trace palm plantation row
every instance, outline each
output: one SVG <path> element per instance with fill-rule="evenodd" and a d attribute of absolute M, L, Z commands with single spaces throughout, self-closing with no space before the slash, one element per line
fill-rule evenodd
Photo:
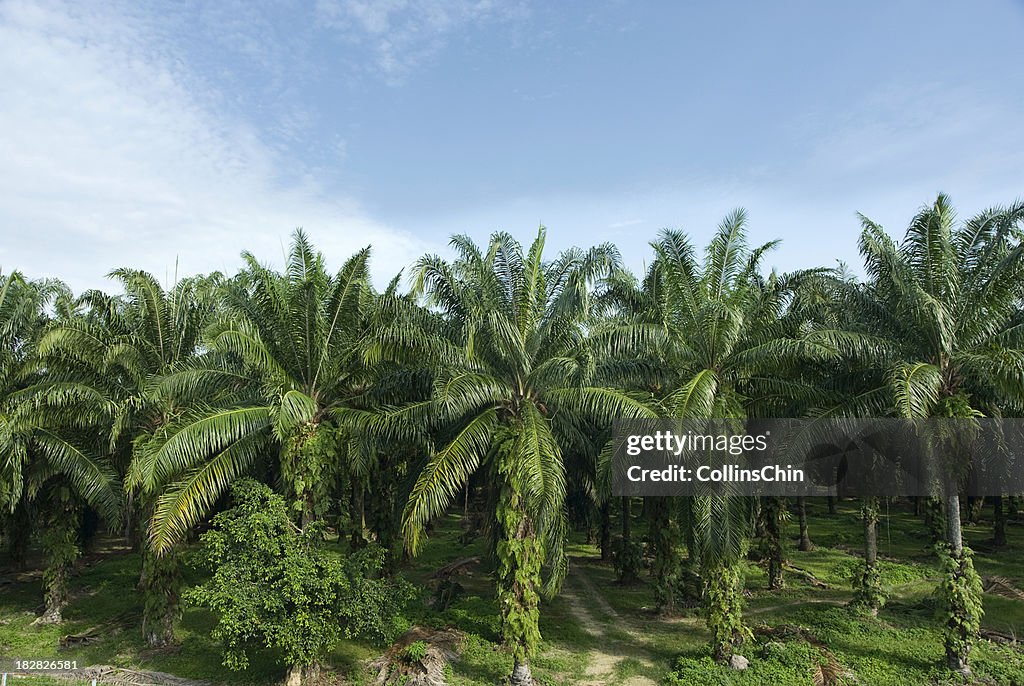
<path fill-rule="evenodd" d="M 297 231 L 284 271 L 269 269 L 248 254 L 239 274 L 185 278 L 168 290 L 148 273 L 125 268 L 112 272 L 124 294 L 89 291 L 76 297 L 59 281 L 29 281 L 14 271 L 0 281 L 0 500 L 11 557 L 22 560 L 34 531 L 46 554 L 44 622 L 59 622 L 68 600 L 68 578 L 84 543 L 81 523 L 96 518 L 143 550 L 144 632 L 152 646 L 172 642 L 180 583 L 179 554 L 226 501 L 231 484 L 252 476 L 283 495 L 298 528 L 326 522 L 356 550 L 374 541 L 388 551 L 386 574 L 423 548 L 433 522 L 455 504 L 479 511 L 493 543 L 502 638 L 514 658 L 512 684 L 530 684 L 543 598 L 556 595 L 567 571 L 566 540 L 571 529 L 593 522 L 624 583 L 639 571 L 641 548 L 629 529 L 631 501 L 621 500 L 623 534 L 612 544 L 609 451 L 612 421 L 617 418 L 944 417 L 1019 416 L 1024 398 L 1024 205 L 997 208 L 959 223 L 947 197 L 941 196 L 915 216 L 899 243 L 865 217 L 859 241 L 865 276 L 826 267 L 766 275 L 762 261 L 775 244 L 749 245 L 742 211 L 726 216 L 703 253 L 682 232 L 664 231 L 653 241 L 654 259 L 639 278 L 625 270 L 611 244 L 545 257 L 543 229 L 526 249 L 502 232 L 480 247 L 464 236 L 452 237 L 453 260 L 428 255 L 413 265 L 406 293 L 398 276 L 381 292 L 371 286 L 366 249 L 331 274 L 303 233 Z M 742 561 L 755 540 L 768 560 L 769 586 L 783 586 L 782 522 L 790 503 L 717 494 L 645 502 L 657 607 L 668 614 L 682 601 L 703 604 L 715 658 L 725 662 L 749 634 L 742 617 Z M 950 496 L 932 519 L 944 523 L 942 613 L 948 667 L 966 673 L 971 645 L 979 628 L 981 587 L 961 535 L 959 497 Z M 864 562 L 854 584 L 854 609 L 872 614 L 885 602 L 877 566 L 878 499 L 863 500 Z M 802 539 L 806 539 L 805 503 L 798 501 Z"/>

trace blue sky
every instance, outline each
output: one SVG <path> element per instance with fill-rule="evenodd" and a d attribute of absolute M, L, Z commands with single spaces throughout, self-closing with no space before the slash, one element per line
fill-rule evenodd
<path fill-rule="evenodd" d="M 1024 2 L 920 2 L 539 3 L 478 0 L 261 2 L 0 2 L 0 269 L 63 277 L 76 288 L 108 285 L 103 274 L 119 265 L 141 266 L 161 276 L 238 267 L 242 248 L 278 264 L 292 229 L 303 225 L 334 266 L 365 243 L 374 244 L 374 276 L 380 284 L 424 252 L 445 252 L 448 235 L 463 231 L 483 241 L 496 228 L 528 240 L 543 221 L 552 249 L 613 240 L 635 270 L 650 256 L 647 243 L 661 227 L 683 228 L 702 245 L 721 217 L 738 205 L 748 209 L 753 241 L 784 240 L 767 261 L 780 269 L 856 260 L 858 210 L 898 233 L 919 206 L 945 190 L 964 216 L 1024 194 Z"/>

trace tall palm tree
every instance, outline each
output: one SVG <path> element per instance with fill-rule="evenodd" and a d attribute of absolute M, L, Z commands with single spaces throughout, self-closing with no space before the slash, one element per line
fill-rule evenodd
<path fill-rule="evenodd" d="M 369 361 L 368 332 L 374 328 L 374 308 L 377 298 L 368 281 L 369 248 L 356 253 L 333 276 L 327 272 L 322 258 L 301 230 L 296 232 L 283 274 L 260 264 L 251 254 L 243 253 L 247 267 L 223 287 L 223 315 L 206 330 L 205 351 L 197 360 L 166 375 L 160 382 L 156 394 L 173 398 L 185 409 L 140 448 L 136 482 L 161 487 L 149 533 L 153 549 L 163 554 L 208 512 L 233 479 L 259 468 L 279 477 L 302 525 L 326 514 L 332 489 L 340 476 L 356 479 L 360 468 L 370 464 L 371 440 L 348 426 L 347 410 L 364 409 L 371 401 L 381 361 Z"/>
<path fill-rule="evenodd" d="M 40 504 L 45 517 L 43 543 L 47 559 L 44 581 L 45 609 L 39 623 L 59 623 L 68 598 L 68 583 L 71 567 L 81 552 L 78 536 L 82 504 L 92 507 L 112 525 L 117 525 L 121 512 L 121 486 L 98 436 L 104 417 L 90 397 L 51 383 L 51 366 L 41 363 L 35 347 L 48 322 L 47 307 L 51 306 L 61 315 L 66 315 L 70 293 L 62 283 L 52 281 L 30 282 L 16 272 L 0 280 L 0 458 L 0 497 L 3 505 L 12 511 L 32 500 Z"/>
<path fill-rule="evenodd" d="M 675 379 L 662 402 L 665 416 L 692 419 L 727 419 L 741 421 L 758 417 L 785 416 L 795 397 L 809 392 L 809 387 L 795 378 L 794 370 L 807 360 L 820 360 L 836 354 L 831 332 L 820 330 L 794 330 L 784 319 L 794 289 L 805 273 L 784 277 L 760 274 L 762 256 L 777 243 L 771 242 L 752 249 L 746 241 L 746 213 L 739 209 L 725 218 L 700 260 L 688 239 L 677 231 L 664 231 L 653 244 L 663 276 L 663 348 Z M 725 660 L 747 632 L 742 623 L 740 562 L 746 549 L 752 514 L 750 501 L 723 490 L 695 496 L 689 506 L 694 529 L 694 552 L 706 584 L 706 613 L 716 659 Z"/>
<path fill-rule="evenodd" d="M 150 273 L 131 269 L 119 269 L 108 274 L 122 286 L 123 294 L 111 295 L 98 291 L 85 292 L 79 302 L 87 310 L 80 316 L 68 318 L 48 330 L 39 343 L 39 354 L 48 366 L 47 383 L 66 392 L 92 399 L 98 413 L 106 416 L 104 432 L 110 454 L 124 480 L 130 503 L 126 513 L 129 538 L 142 545 L 143 569 L 140 584 L 145 594 L 143 629 L 149 645 L 165 645 L 173 639 L 172 627 L 177 610 L 178 571 L 174 556 L 157 557 L 136 533 L 148 525 L 155 488 L 140 481 L 138 459 L 135 448 L 178 414 L 179 408 L 158 398 L 153 389 L 160 378 L 196 355 L 202 331 L 213 311 L 217 276 L 183 279 L 166 291 Z"/>
<path fill-rule="evenodd" d="M 969 420 L 979 416 L 1016 416 L 1024 404 L 1024 318 L 1020 306 L 1024 293 L 1024 246 L 1021 242 L 1024 203 L 988 210 L 958 225 L 948 196 L 939 195 L 934 203 L 921 209 L 911 222 L 902 241 L 897 245 L 879 225 L 862 216 L 863 229 L 859 243 L 869 279 L 863 288 L 849 291 L 849 305 L 856 308 L 865 332 L 881 341 L 875 352 L 875 366 L 884 380 L 883 395 L 895 416 L 911 419 L 947 417 Z M 945 497 L 946 543 L 948 550 L 947 576 L 944 582 L 947 619 L 945 638 L 947 662 L 952 670 L 968 671 L 968 656 L 981 616 L 980 585 L 962 538 L 959 496 L 955 490 Z M 865 403 L 865 411 L 877 409 Z"/>
<path fill-rule="evenodd" d="M 597 301 L 600 319 L 594 328 L 593 338 L 598 352 L 607 359 L 616 361 L 618 369 L 628 372 L 628 377 L 611 380 L 622 387 L 648 394 L 657 403 L 680 382 L 672 359 L 680 340 L 666 324 L 667 301 L 664 296 L 663 271 L 661 261 L 655 260 L 640 281 L 625 269 L 615 270 L 604 282 Z M 677 595 L 682 587 L 681 563 L 678 551 L 678 524 L 683 511 L 673 499 L 656 497 L 646 500 L 644 509 L 648 518 L 648 539 L 653 556 L 651 570 L 654 581 L 655 606 L 660 613 L 673 614 Z M 616 567 L 621 582 L 637 578 L 642 561 L 641 546 L 630 539 L 630 499 L 623 497 L 623 536 L 617 551 Z M 610 481 L 611 460 L 608 445 L 603 462 L 605 484 Z"/>
<path fill-rule="evenodd" d="M 567 567 L 562 543 L 565 535 L 565 472 L 562 458 L 568 447 L 588 443 L 578 430 L 582 419 L 608 425 L 613 418 L 652 414 L 640 403 L 614 388 L 592 385 L 598 371 L 586 335 L 592 282 L 615 266 L 619 256 L 607 245 L 584 252 L 573 248 L 549 263 L 543 260 L 545 233 L 543 227 L 526 252 L 509 234 L 495 233 L 484 251 L 463 235 L 451 239 L 458 258 L 450 262 L 435 256 L 424 257 L 415 266 L 415 290 L 426 295 L 428 304 L 444 313 L 454 331 L 454 348 L 446 364 L 439 369 L 433 401 L 407 411 L 432 420 L 445 438 L 425 464 L 413 488 L 404 515 L 405 538 L 412 553 L 419 551 L 425 537 L 425 524 L 443 512 L 472 474 L 484 469 L 491 485 L 498 568 L 498 598 L 502 621 L 502 636 L 515 658 L 511 682 L 517 686 L 532 683 L 530 660 L 540 638 L 538 623 L 540 592 L 555 592 Z"/>

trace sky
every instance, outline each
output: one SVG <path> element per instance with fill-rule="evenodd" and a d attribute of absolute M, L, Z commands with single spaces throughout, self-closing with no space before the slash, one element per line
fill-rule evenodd
<path fill-rule="evenodd" d="M 168 284 L 178 275 L 239 268 L 242 249 L 279 266 L 294 228 L 303 227 L 334 268 L 363 246 L 372 245 L 372 275 L 379 286 L 425 253 L 446 254 L 449 235 L 463 232 L 484 243 L 493 230 L 509 231 L 527 244 L 542 223 L 548 230 L 548 251 L 613 241 L 635 271 L 651 260 L 650 242 L 661 228 L 683 229 L 704 246 L 720 220 L 735 207 L 747 208 L 751 242 L 782 241 L 766 263 L 781 270 L 857 261 L 858 211 L 898 234 L 921 206 L 946 191 L 963 217 L 1024 195 L 1024 1 L 867 0 L 860 2 L 535 2 L 508 0 L 125 1 L 0 0 L 0 271 L 61 277 L 74 288 L 116 288 L 104 275 L 117 266 L 144 267 Z"/>

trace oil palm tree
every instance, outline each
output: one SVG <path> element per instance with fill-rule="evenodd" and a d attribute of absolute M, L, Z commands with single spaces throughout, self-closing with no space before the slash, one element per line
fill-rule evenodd
<path fill-rule="evenodd" d="M 86 312 L 53 325 L 41 339 L 38 352 L 47 365 L 47 384 L 63 393 L 90 399 L 98 412 L 106 417 L 104 432 L 108 451 L 125 482 L 129 503 L 126 513 L 129 539 L 142 546 L 143 568 L 140 585 L 145 595 L 143 629 L 149 645 L 165 645 L 173 639 L 172 627 L 177 608 L 178 569 L 174 556 L 158 557 L 137 533 L 146 529 L 152 509 L 155 487 L 141 482 L 135 448 L 178 414 L 179 408 L 158 398 L 153 391 L 158 380 L 197 353 L 203 328 L 214 311 L 214 293 L 219 276 L 182 279 L 166 291 L 150 273 L 124 268 L 108 274 L 120 284 L 123 294 L 109 295 L 100 291 L 86 291 L 78 301 Z"/>
<path fill-rule="evenodd" d="M 723 220 L 701 259 L 683 233 L 665 230 L 653 244 L 663 281 L 662 320 L 664 356 L 675 378 L 662 399 L 664 416 L 688 419 L 722 419 L 742 422 L 750 418 L 786 416 L 795 399 L 811 390 L 793 374 L 803 362 L 835 356 L 837 343 L 832 331 L 795 329 L 784 319 L 796 285 L 808 274 L 762 276 L 761 257 L 776 245 L 774 241 L 752 249 L 746 241 L 746 214 L 738 209 Z M 707 491 L 695 496 L 688 505 L 693 528 L 693 552 L 705 581 L 705 606 L 715 659 L 725 660 L 747 632 L 742 623 L 741 594 L 742 575 L 740 563 L 746 549 L 752 517 L 751 501 L 726 490 Z"/>
<path fill-rule="evenodd" d="M 44 575 L 45 608 L 40 623 L 59 623 L 68 598 L 68 581 L 72 566 L 80 553 L 79 530 L 82 504 L 93 508 L 112 525 L 116 525 L 123 510 L 120 483 L 97 435 L 105 417 L 90 397 L 53 384 L 54 369 L 40 361 L 35 345 L 48 324 L 47 307 L 52 307 L 60 317 L 69 315 L 70 291 L 57 281 L 28 281 L 17 271 L 0 280 L 0 463 L 0 497 L 4 506 L 12 511 L 34 500 L 45 517 L 42 541 L 47 560 Z"/>
<path fill-rule="evenodd" d="M 656 405 L 679 381 L 670 359 L 679 340 L 667 325 L 662 263 L 655 259 L 641 281 L 625 269 L 615 270 L 603 283 L 597 299 L 597 306 L 600 319 L 594 328 L 593 337 L 596 349 L 604 358 L 616 361 L 618 370 L 629 370 L 628 378 L 612 379 L 615 384 L 649 395 Z M 644 507 L 648 520 L 648 540 L 653 557 L 651 572 L 654 579 L 655 606 L 660 613 L 673 614 L 676 597 L 683 586 L 678 547 L 679 520 L 685 512 L 673 498 L 655 497 L 647 500 Z M 622 518 L 623 534 L 616 551 L 616 566 L 620 583 L 636 579 L 642 562 L 642 547 L 630 538 L 630 499 L 623 498 Z M 609 444 L 601 462 L 604 490 L 610 490 L 611 448 Z"/>
<path fill-rule="evenodd" d="M 565 470 L 562 457 L 569 447 L 588 443 L 578 430 L 583 419 L 610 425 L 612 418 L 651 415 L 647 407 L 615 388 L 595 385 L 596 363 L 586 335 L 593 281 L 614 267 L 619 257 L 611 246 L 567 251 L 548 263 L 542 259 L 546 233 L 542 228 L 526 252 L 509 234 L 495 233 L 484 251 L 463 235 L 450 241 L 458 257 L 450 262 L 435 256 L 424 257 L 415 266 L 415 290 L 445 315 L 453 330 L 454 353 L 438 373 L 433 400 L 407 412 L 433 424 L 443 438 L 440 447 L 430 455 L 413 488 L 404 515 L 405 539 L 410 550 L 417 553 L 425 538 L 425 524 L 443 512 L 473 473 L 484 471 L 491 485 L 498 574 L 497 590 L 503 639 L 514 656 L 513 685 L 532 684 L 530 660 L 539 640 L 539 599 L 542 591 L 555 592 L 565 571 Z"/>
<path fill-rule="evenodd" d="M 863 229 L 859 243 L 869 278 L 864 287 L 848 292 L 847 306 L 855 308 L 865 331 L 880 341 L 874 352 L 874 365 L 884 383 L 879 388 L 894 416 L 912 419 L 947 417 L 968 420 L 981 416 L 1018 416 L 1024 402 L 1024 318 L 1020 306 L 1024 292 L 1024 246 L 1021 242 L 1024 203 L 989 210 L 958 224 L 949 197 L 940 194 L 934 203 L 921 209 L 911 222 L 899 245 L 877 224 L 862 216 Z M 958 493 L 954 490 L 945 497 L 947 563 L 942 595 L 946 614 L 945 645 L 949 668 L 967 672 L 969 651 L 981 617 L 980 585 L 967 549 L 963 546 Z M 875 410 L 877 403 L 865 405 L 865 411 Z"/>
<path fill-rule="evenodd" d="M 165 552 L 207 513 L 233 480 L 256 469 L 279 478 L 302 525 L 326 514 L 340 465 L 351 480 L 371 464 L 372 439 L 351 428 L 346 411 L 364 408 L 371 402 L 381 360 L 369 362 L 368 332 L 375 326 L 374 308 L 377 298 L 368 281 L 369 248 L 356 253 L 333 275 L 327 272 L 323 259 L 301 230 L 296 232 L 283 274 L 260 264 L 250 253 L 243 254 L 247 267 L 223 286 L 223 313 L 207 330 L 202 356 L 164 376 L 157 387 L 157 396 L 175 398 L 184 410 L 140 447 L 136 482 L 161 486 L 149 535 L 154 551 Z"/>

